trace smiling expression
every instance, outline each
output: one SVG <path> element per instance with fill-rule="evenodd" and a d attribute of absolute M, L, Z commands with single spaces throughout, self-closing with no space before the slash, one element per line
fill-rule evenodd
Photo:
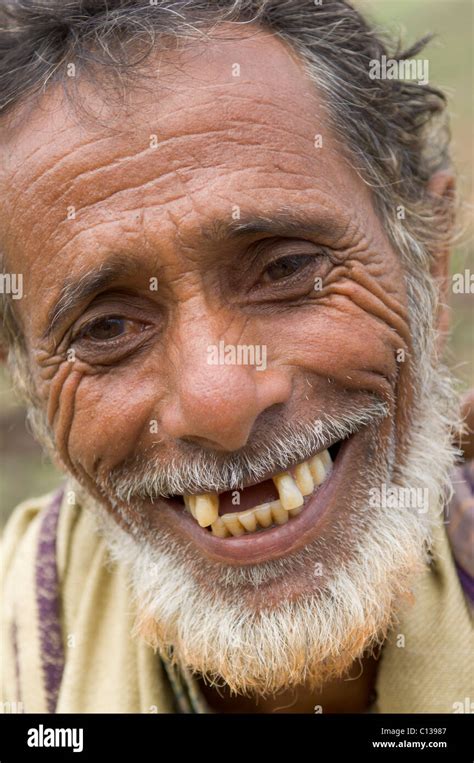
<path fill-rule="evenodd" d="M 399 257 L 388 242 L 367 187 L 355 173 L 330 128 L 326 108 L 293 53 L 262 31 L 231 42 L 220 40 L 165 55 L 149 66 L 160 72 L 151 89 L 129 93 L 119 115 L 87 81 L 79 89 L 100 120 L 78 119 L 54 87 L 45 94 L 42 103 L 16 131 L 14 152 L 2 194 L 3 244 L 15 271 L 24 273 L 25 295 L 19 308 L 39 399 L 47 415 L 60 461 L 88 491 L 102 501 L 123 527 L 150 533 L 164 530 L 206 559 L 235 565 L 258 562 L 290 554 L 318 536 L 336 544 L 342 528 L 351 533 L 350 498 L 367 490 L 367 470 L 375 464 L 384 478 L 395 460 L 403 458 L 411 363 L 397 364 L 397 351 L 410 349 L 405 280 Z M 288 516 L 235 534 L 225 530 L 219 535 L 196 522 L 180 496 L 139 498 L 128 503 L 99 490 L 118 470 L 151 461 L 168 466 L 202 452 L 224 466 L 233 455 L 270 448 L 281 427 L 307 425 L 361 413 L 375 404 L 385 404 L 390 415 L 353 428 L 358 432 L 340 444 L 337 439 L 279 465 L 284 472 L 335 444 L 333 469 L 318 489 L 308 490 L 303 509 Z M 265 348 L 265 368 L 247 363 L 208 363 L 209 347 Z M 238 489 L 269 481 L 267 492 L 246 496 L 245 508 L 276 501 L 274 471 L 257 480 L 249 473 Z M 232 485 L 218 488 L 226 513 L 237 511 L 223 495 Z M 191 496 L 206 492 L 204 485 L 181 491 Z M 234 61 L 242 61 L 239 76 L 234 76 Z"/>

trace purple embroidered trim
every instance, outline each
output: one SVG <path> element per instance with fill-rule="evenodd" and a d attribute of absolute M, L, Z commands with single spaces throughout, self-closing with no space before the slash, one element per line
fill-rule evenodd
<path fill-rule="evenodd" d="M 18 628 L 15 618 L 11 624 L 11 636 L 13 648 L 14 658 L 15 677 L 16 689 L 16 702 L 21 703 L 22 701 L 20 673 L 19 648 L 18 641 Z"/>
<path fill-rule="evenodd" d="M 474 604 L 474 580 L 456 561 L 456 566 L 460 582 L 465 594 L 470 600 Z"/>
<path fill-rule="evenodd" d="M 40 645 L 40 656 L 43 674 L 47 707 L 49 713 L 54 713 L 56 708 L 58 693 L 64 667 L 64 651 L 61 628 L 60 615 L 60 596 L 56 554 L 56 533 L 63 493 L 62 488 L 54 497 L 47 509 L 40 526 L 38 548 L 36 563 L 36 598 L 38 614 Z"/>

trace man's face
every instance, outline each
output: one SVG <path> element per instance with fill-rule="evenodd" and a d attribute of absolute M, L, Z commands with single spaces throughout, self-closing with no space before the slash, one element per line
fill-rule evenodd
<path fill-rule="evenodd" d="M 391 247 L 373 207 L 370 192 L 351 167 L 330 128 L 326 109 L 295 59 L 280 42 L 262 34 L 195 46 L 153 62 L 158 76 L 151 87 L 127 93 L 128 107 L 112 120 L 111 111 L 85 81 L 81 87 L 93 109 L 102 111 L 99 122 L 75 117 L 53 89 L 17 133 L 10 167 L 2 189 L 2 229 L 10 271 L 24 273 L 25 295 L 19 306 L 38 394 L 48 418 L 61 462 L 153 559 L 174 555 L 203 596 L 240 596 L 254 612 L 285 606 L 330 587 L 340 567 L 351 562 L 371 523 L 366 509 L 370 487 L 390 480 L 393 466 L 403 458 L 408 436 L 405 416 L 410 416 L 410 342 L 405 285 L 399 256 Z M 271 522 L 233 535 L 231 522 L 217 533 L 200 525 L 183 503 L 182 495 L 220 494 L 220 517 L 286 498 L 271 477 L 289 469 L 289 502 L 309 472 L 298 463 L 307 462 L 313 481 L 301 509 L 271 515 Z M 314 454 L 330 446 L 333 464 L 318 481 Z M 202 503 L 204 516 L 216 502 L 213 496 Z M 155 494 L 159 491 L 175 495 L 170 501 Z"/>

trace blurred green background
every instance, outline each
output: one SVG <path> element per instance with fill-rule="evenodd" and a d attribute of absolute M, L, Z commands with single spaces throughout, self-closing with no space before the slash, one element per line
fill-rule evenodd
<path fill-rule="evenodd" d="M 473 5 L 471 0 L 356 0 L 355 4 L 381 25 L 401 34 L 406 43 L 411 43 L 429 31 L 437 35 L 422 55 L 429 59 L 429 79 L 447 92 L 452 122 L 453 153 L 459 176 L 458 180 L 461 193 L 471 214 L 474 200 L 473 187 L 473 56 L 472 51 Z M 0 378 L 0 527 L 17 503 L 27 498 L 47 492 L 60 482 L 61 477 L 42 453 L 25 427 L 25 411 L 16 399 L 7 375 L 2 369 Z M 474 363 L 472 346 L 473 320 L 473 294 L 452 295 L 452 338 L 446 358 L 465 388 L 474 385 Z M 452 264 L 452 272 L 474 271 L 472 231 L 467 229 L 462 241 L 455 249 Z"/>

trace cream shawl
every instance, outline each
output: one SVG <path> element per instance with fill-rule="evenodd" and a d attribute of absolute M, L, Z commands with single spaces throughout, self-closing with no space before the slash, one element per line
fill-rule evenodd
<path fill-rule="evenodd" d="M 67 503 L 66 492 L 61 490 L 40 499 L 26 502 L 16 508 L 5 529 L 2 548 L 3 600 L 1 608 L 2 652 L 1 700 L 4 711 L 84 713 L 118 713 L 207 712 L 207 707 L 193 678 L 186 672 L 173 670 L 139 638 L 131 638 L 134 612 L 126 570 L 108 558 L 105 540 L 96 532 L 94 517 L 85 508 Z M 458 578 L 444 526 L 440 518 L 433 545 L 433 563 L 424 571 L 414 590 L 414 603 L 405 608 L 384 646 L 377 675 L 377 711 L 386 713 L 453 712 L 474 695 L 473 667 L 474 635 L 469 609 Z"/>

